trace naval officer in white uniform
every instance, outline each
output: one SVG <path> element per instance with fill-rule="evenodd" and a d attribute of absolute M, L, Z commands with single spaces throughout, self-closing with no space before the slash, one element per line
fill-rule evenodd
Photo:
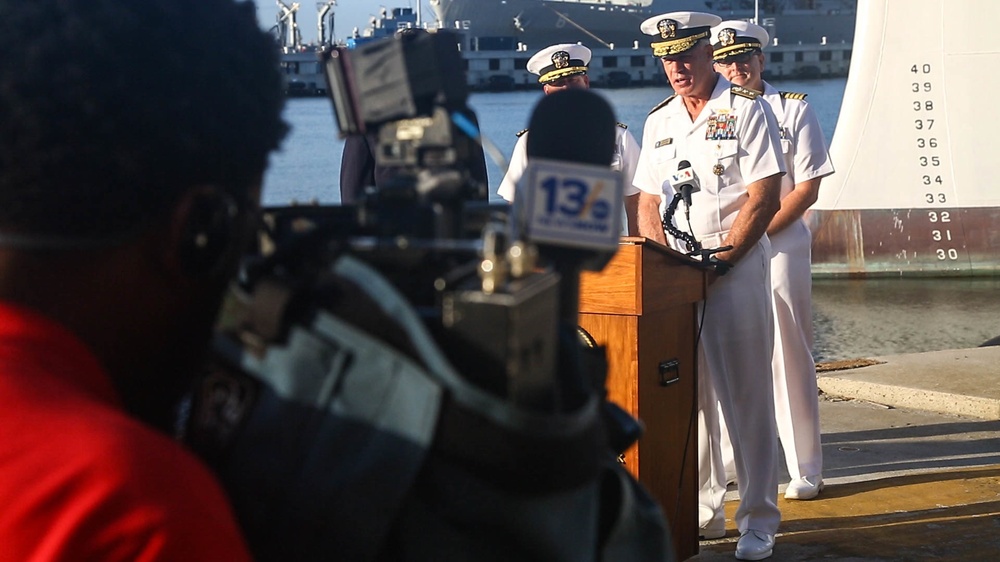
<path fill-rule="evenodd" d="M 775 327 L 775 347 L 772 361 L 776 422 L 791 480 L 785 492 L 786 499 L 813 499 L 823 488 L 817 383 L 812 348 L 813 340 L 811 298 L 811 232 L 802 218 L 807 209 L 817 200 L 821 179 L 834 171 L 817 117 L 802 93 L 780 92 L 761 78 L 766 63 L 762 50 L 769 40 L 768 32 L 762 27 L 743 21 L 726 21 L 711 29 L 716 68 L 731 82 L 758 92 L 775 114 L 787 170 L 781 184 L 781 207 L 766 230 L 772 246 L 771 273 Z"/>
<path fill-rule="evenodd" d="M 530 58 L 526 66 L 528 71 L 539 76 L 539 80 L 546 95 L 567 89 L 589 89 L 587 68 L 592 56 L 590 49 L 578 44 L 556 44 L 541 50 Z M 639 190 L 631 184 L 640 150 L 638 143 L 624 124 L 619 123 L 616 132 L 616 141 L 612 169 L 623 172 L 624 192 L 624 206 L 623 235 L 638 235 L 636 215 Z M 513 202 L 517 184 L 527 166 L 527 140 L 529 132 L 525 129 L 519 133 L 506 173 L 498 190 L 498 195 L 509 202 Z"/>
<path fill-rule="evenodd" d="M 715 15 L 692 12 L 674 12 L 647 19 L 640 28 L 654 38 L 652 45 L 675 94 L 653 109 L 646 121 L 634 184 L 641 190 L 638 215 L 641 235 L 665 243 L 666 239 L 659 212 L 662 195 L 674 193 L 670 181 L 683 161 L 688 161 L 700 183 L 700 190 L 692 195 L 690 226 L 693 235 L 706 248 L 733 246 L 717 255 L 715 271 L 709 273 L 709 288 L 701 310 L 703 326 L 698 353 L 699 479 L 703 487 L 699 495 L 699 522 L 703 536 L 725 535 L 723 503 L 725 488 L 712 489 L 712 472 L 722 470 L 718 416 L 720 408 L 728 420 L 740 488 L 740 504 L 734 518 L 740 536 L 736 550 L 736 559 L 760 560 L 771 556 L 780 516 L 777 504 L 777 438 L 774 418 L 771 373 L 773 330 L 769 273 L 771 252 L 765 231 L 780 204 L 780 181 L 785 169 L 773 113 L 752 92 L 732 84 L 714 71 L 709 29 L 722 21 Z"/>

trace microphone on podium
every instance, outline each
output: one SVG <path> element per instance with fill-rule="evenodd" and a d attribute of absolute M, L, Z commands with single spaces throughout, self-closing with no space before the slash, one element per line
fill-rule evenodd
<path fill-rule="evenodd" d="M 689 161 L 683 159 L 678 165 L 677 173 L 672 176 L 671 182 L 675 191 L 681 194 L 687 208 L 690 209 L 691 205 L 691 194 L 700 191 L 700 183 Z"/>

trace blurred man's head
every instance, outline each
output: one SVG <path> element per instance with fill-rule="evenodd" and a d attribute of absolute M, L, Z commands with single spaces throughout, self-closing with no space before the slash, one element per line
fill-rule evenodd
<path fill-rule="evenodd" d="M 769 41 L 768 33 L 764 28 L 745 21 L 734 20 L 722 22 L 711 30 L 713 45 L 713 56 L 717 70 L 733 83 L 758 91 L 763 91 L 762 75 L 765 63 L 762 49 Z"/>
<path fill-rule="evenodd" d="M 245 227 L 259 200 L 259 185 L 270 153 L 287 130 L 280 116 L 283 103 L 275 44 L 257 26 L 253 3 L 211 0 L 0 0 L 0 49 L 5 55 L 0 70 L 0 298 L 37 309 L 65 324 L 92 347 L 112 373 L 129 406 L 139 410 L 148 402 L 159 400 L 150 389 L 173 391 L 162 377 L 193 361 L 205 345 L 227 276 L 233 271 Z"/>
<path fill-rule="evenodd" d="M 526 66 L 528 71 L 539 76 L 539 81 L 543 87 L 543 92 L 547 95 L 552 93 L 569 89 L 589 89 L 589 78 L 587 74 L 587 68 L 592 56 L 591 50 L 583 45 L 566 43 L 549 46 L 543 49 L 530 58 Z"/>

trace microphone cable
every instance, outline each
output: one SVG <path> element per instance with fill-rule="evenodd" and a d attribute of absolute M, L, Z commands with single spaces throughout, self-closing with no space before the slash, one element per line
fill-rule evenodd
<path fill-rule="evenodd" d="M 674 237 L 685 242 L 690 255 L 700 250 L 699 244 L 692 234 L 679 230 L 673 223 L 673 218 L 682 196 L 680 193 L 675 192 L 665 211 L 661 220 L 661 223 L 665 231 Z M 689 213 L 687 218 L 689 229 L 691 229 L 690 217 Z"/>

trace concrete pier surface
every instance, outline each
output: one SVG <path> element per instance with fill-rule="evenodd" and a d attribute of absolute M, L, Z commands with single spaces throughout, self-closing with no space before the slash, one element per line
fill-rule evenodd
<path fill-rule="evenodd" d="M 825 489 L 816 500 L 791 501 L 779 496 L 782 521 L 771 561 L 902 561 L 925 560 L 984 561 L 1000 559 L 1000 346 L 870 358 L 821 366 L 819 378 Z M 733 560 L 738 534 L 732 519 L 738 502 L 738 490 L 727 493 L 727 537 L 701 543 L 701 553 L 690 560 L 699 562 Z M 780 476 L 781 493 L 789 479 L 785 472 Z"/>

